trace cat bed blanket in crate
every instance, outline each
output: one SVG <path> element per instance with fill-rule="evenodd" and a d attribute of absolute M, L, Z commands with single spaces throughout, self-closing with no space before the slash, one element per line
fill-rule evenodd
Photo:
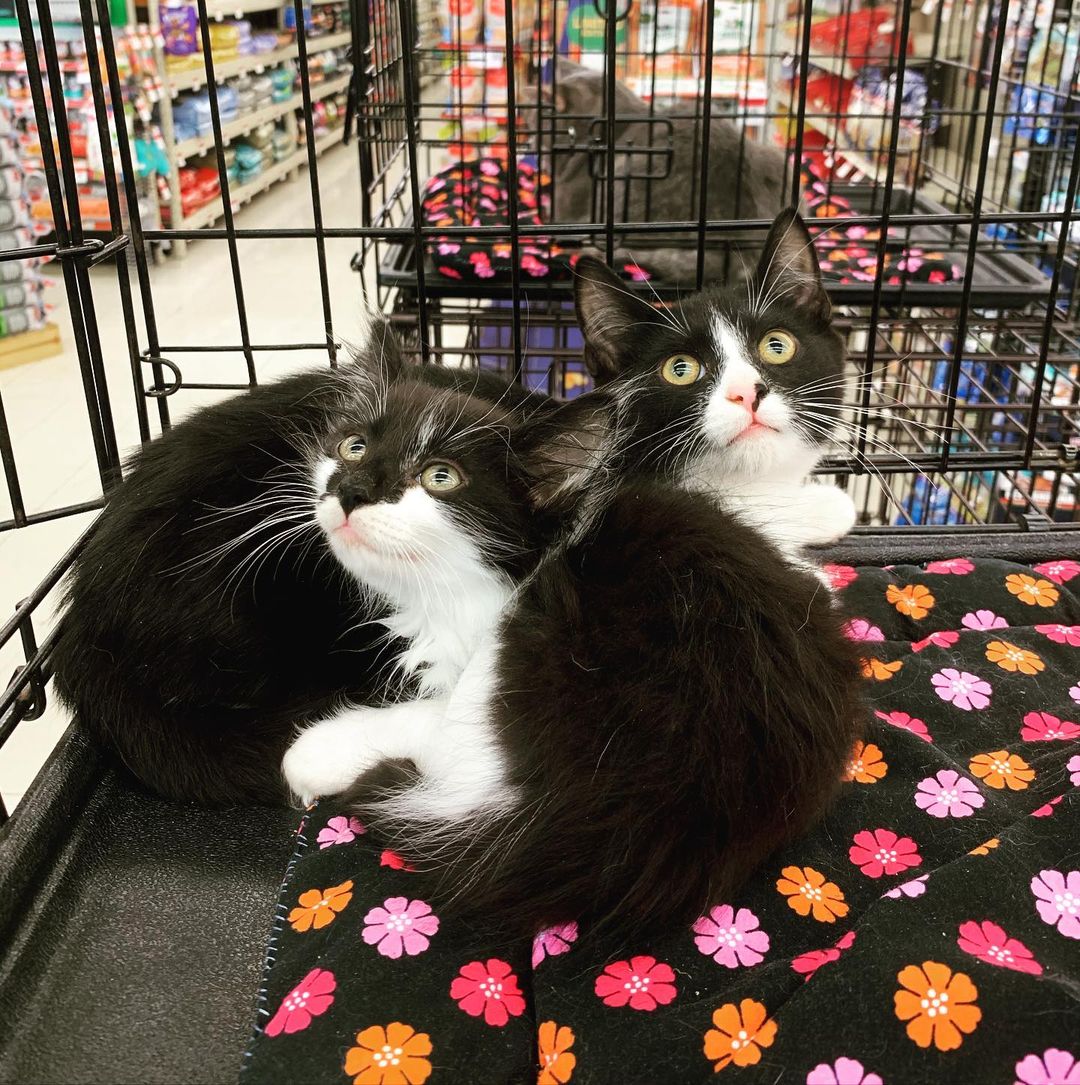
<path fill-rule="evenodd" d="M 694 924 L 602 960 L 591 956 L 573 923 L 543 932 L 530 944 L 490 943 L 417 898 L 405 860 L 381 847 L 345 809 L 323 801 L 304 814 L 273 927 L 257 1025 L 243 1068 L 247 1082 L 370 1083 L 683 1083 L 721 1080 L 822 1085 L 945 1081 L 1037 1085 L 1078 1081 L 1080 1070 L 1080 597 L 1080 563 L 1064 559 L 1029 568 L 1000 561 L 955 559 L 889 569 L 828 566 L 864 658 L 868 704 L 864 740 L 853 749 L 839 801 L 820 827 L 770 860 L 735 898 L 718 902 Z"/>
<path fill-rule="evenodd" d="M 508 226 L 510 178 L 506 161 L 493 156 L 454 163 L 429 180 L 421 204 L 422 225 L 435 228 L 495 226 Z M 434 235 L 426 245 L 429 262 L 441 276 L 458 281 L 507 283 L 512 271 L 512 248 L 509 241 L 467 236 Z M 877 230 L 861 225 L 830 228 L 817 241 L 826 280 L 836 283 L 871 282 L 875 279 Z M 945 254 L 915 246 L 904 246 L 894 231 L 884 258 L 884 283 L 897 286 L 903 282 L 942 283 L 959 280 L 962 275 Z M 550 281 L 568 281 L 581 248 L 577 245 L 537 234 L 519 239 L 519 265 L 523 277 Z M 518 161 L 518 220 L 521 225 L 540 227 L 550 220 L 549 178 L 528 158 Z M 857 217 L 849 199 L 832 191 L 812 161 L 805 160 L 801 174 L 808 217 Z M 627 280 L 646 281 L 655 278 L 646 261 L 621 263 L 616 269 Z"/>

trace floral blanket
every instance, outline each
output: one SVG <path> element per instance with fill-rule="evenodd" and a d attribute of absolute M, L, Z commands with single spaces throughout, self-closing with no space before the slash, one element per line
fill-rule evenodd
<path fill-rule="evenodd" d="M 375 841 L 349 812 L 321 802 L 304 814 L 277 909 L 257 1023 L 241 1076 L 247 1081 L 416 1085 L 422 1082 L 669 1083 L 720 1081 L 833 1085 L 958 1082 L 1080 1085 L 1080 597 L 1080 562 L 1062 559 L 1032 567 L 957 558 L 889 569 L 827 567 L 865 656 L 868 705 L 864 740 L 853 749 L 841 797 L 822 825 L 766 864 L 735 900 L 719 901 L 691 926 L 607 960 L 589 956 L 574 924 L 539 932 L 532 944 L 491 943 L 415 896 L 407 862 Z"/>

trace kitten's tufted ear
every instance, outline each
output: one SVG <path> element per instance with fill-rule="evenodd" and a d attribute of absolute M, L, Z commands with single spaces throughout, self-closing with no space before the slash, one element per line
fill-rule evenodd
<path fill-rule="evenodd" d="M 777 216 L 770 229 L 754 280 L 754 297 L 766 308 L 769 301 L 782 300 L 803 310 L 807 315 L 823 324 L 828 324 L 831 314 L 831 304 L 822 283 L 821 275 L 812 239 L 802 218 L 794 208 L 786 208 Z"/>
<path fill-rule="evenodd" d="M 598 257 L 586 254 L 579 259 L 575 268 L 575 295 L 577 318 L 585 340 L 584 360 L 598 386 L 617 376 L 633 357 L 634 330 L 637 325 L 657 323 L 657 312 L 652 306 L 629 290 L 624 282 Z"/>
<path fill-rule="evenodd" d="M 388 384 L 395 380 L 405 367 L 400 341 L 389 320 L 380 314 L 373 314 L 370 319 L 365 345 L 361 348 L 352 350 L 351 365 L 379 384 Z"/>
<path fill-rule="evenodd" d="M 575 505 L 585 490 L 602 487 L 611 476 L 617 448 L 617 402 L 600 391 L 581 396 L 535 418 L 514 439 L 514 447 L 530 479 L 530 491 L 534 505 L 539 509 L 567 512 Z"/>

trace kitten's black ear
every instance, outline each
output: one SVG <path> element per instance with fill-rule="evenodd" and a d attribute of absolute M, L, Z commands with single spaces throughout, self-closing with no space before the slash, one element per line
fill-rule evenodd
<path fill-rule="evenodd" d="M 657 312 L 652 306 L 629 290 L 624 282 L 598 257 L 586 254 L 579 259 L 575 268 L 575 297 L 577 318 L 585 340 L 584 360 L 598 386 L 618 375 L 633 356 L 634 327 L 643 323 L 652 324 L 657 322 Z"/>
<path fill-rule="evenodd" d="M 831 315 L 831 304 L 822 283 L 820 270 L 810 234 L 802 218 L 794 208 L 786 208 L 777 216 L 770 229 L 754 280 L 755 297 L 763 302 L 780 300 L 796 306 L 821 323 L 827 324 Z"/>
<path fill-rule="evenodd" d="M 382 383 L 389 383 L 395 380 L 405 367 L 400 341 L 388 320 L 380 315 L 372 315 L 366 344 L 363 349 L 355 353 L 352 360 L 354 365 Z"/>
<path fill-rule="evenodd" d="M 593 392 L 581 396 L 539 416 L 526 425 L 524 432 L 515 436 L 514 446 L 530 480 L 531 497 L 535 508 L 566 512 L 572 507 L 586 488 L 600 486 L 609 477 L 617 446 L 617 403 L 603 393 Z"/>

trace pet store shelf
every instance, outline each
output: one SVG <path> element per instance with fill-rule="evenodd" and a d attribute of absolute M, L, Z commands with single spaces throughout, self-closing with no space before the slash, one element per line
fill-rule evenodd
<path fill-rule="evenodd" d="M 294 43 L 272 51 L 215 64 L 214 70 L 215 80 L 219 85 L 228 78 L 262 71 L 298 57 L 298 46 Z M 206 84 L 205 68 L 200 67 L 166 74 L 170 94 L 173 98 L 182 91 L 198 89 Z M 350 46 L 352 39 L 351 31 L 307 39 L 307 52 L 309 56 L 330 49 Z"/>
<path fill-rule="evenodd" d="M 234 212 L 296 169 L 307 165 L 307 149 L 302 147 L 287 157 L 267 168 L 256 178 L 247 183 L 230 187 L 231 206 Z M 219 197 L 182 219 L 181 228 L 185 230 L 201 229 L 211 225 L 224 215 L 223 201 Z M 344 134 L 344 127 L 338 127 L 315 140 L 316 155 L 320 154 L 341 141 Z"/>
<path fill-rule="evenodd" d="M 290 98 L 237 118 L 222 125 L 222 141 L 226 144 L 264 124 L 287 114 L 293 110 L 303 108 L 303 94 L 297 93 Z M 186 160 L 212 150 L 216 144 L 212 133 L 191 138 L 177 143 L 174 149 L 177 159 L 181 164 Z M 311 87 L 311 100 L 315 102 L 347 89 L 351 76 L 347 74 Z"/>
<path fill-rule="evenodd" d="M 687 76 L 657 76 L 654 83 L 652 77 L 639 77 L 626 80 L 626 85 L 636 94 L 646 100 L 654 93 L 661 98 L 675 98 L 698 99 L 704 94 L 705 80 L 699 77 Z M 712 79 L 711 88 L 713 99 L 733 99 L 764 102 L 769 94 L 765 80 L 725 76 Z"/>
<path fill-rule="evenodd" d="M 62 347 L 59 328 L 50 322 L 42 328 L 0 338 L 0 370 L 55 356 L 61 352 Z"/>
<path fill-rule="evenodd" d="M 233 18 L 240 19 L 249 14 L 265 11 L 278 10 L 281 6 L 280 0 L 207 0 L 207 14 L 210 19 L 219 21 L 226 18 Z"/>

